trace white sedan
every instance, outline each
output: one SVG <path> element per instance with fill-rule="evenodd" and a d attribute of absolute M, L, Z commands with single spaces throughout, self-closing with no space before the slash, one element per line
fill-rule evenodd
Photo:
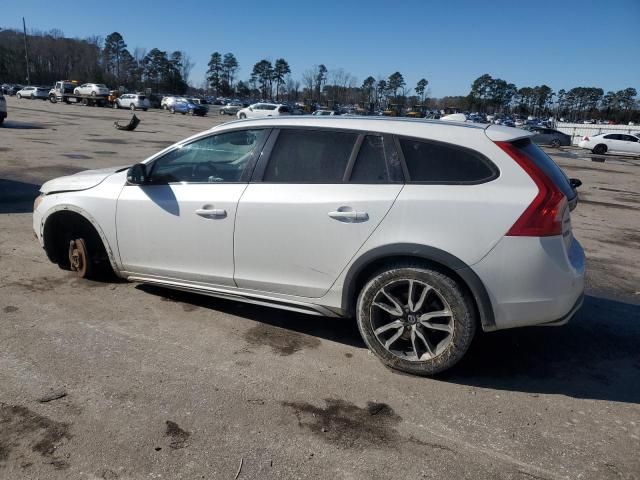
<path fill-rule="evenodd" d="M 620 133 L 607 133 L 590 136 L 585 136 L 579 143 L 579 147 L 591 150 L 595 154 L 601 155 L 610 152 L 640 154 L 640 138 L 635 135 Z"/>
<path fill-rule="evenodd" d="M 79 86 L 74 89 L 74 94 L 77 95 L 103 96 L 109 96 L 109 89 L 103 84 L 87 83 Z"/>
<path fill-rule="evenodd" d="M 261 118 L 286 115 L 290 115 L 290 110 L 288 106 L 282 104 L 264 103 L 256 103 L 240 110 L 236 113 L 239 119 L 254 118 Z"/>

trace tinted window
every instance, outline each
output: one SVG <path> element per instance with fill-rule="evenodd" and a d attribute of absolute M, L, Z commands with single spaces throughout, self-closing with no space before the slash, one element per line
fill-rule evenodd
<path fill-rule="evenodd" d="M 620 139 L 627 141 L 632 142 L 638 142 L 638 138 L 630 135 L 619 135 L 623 138 Z"/>
<path fill-rule="evenodd" d="M 314 183 L 342 183 L 346 167 L 357 136 L 355 134 L 332 131 L 283 129 L 280 133 L 266 169 L 263 180 L 267 182 Z"/>
<path fill-rule="evenodd" d="M 278 110 L 282 113 L 289 113 L 290 111 L 290 109 L 286 106 L 280 106 Z"/>
<path fill-rule="evenodd" d="M 400 139 L 401 146 L 411 181 L 443 183 L 475 183 L 495 178 L 497 173 L 495 167 L 477 152 L 445 143 Z"/>
<path fill-rule="evenodd" d="M 263 105 L 261 108 L 261 109 L 266 110 L 274 110 L 276 109 L 276 105 Z"/>
<path fill-rule="evenodd" d="M 365 183 L 388 182 L 390 178 L 385 157 L 383 137 L 370 135 L 364 138 L 353 168 L 350 181 L 356 183 Z"/>
<path fill-rule="evenodd" d="M 240 181 L 245 168 L 264 139 L 266 130 L 242 130 L 214 135 L 197 140 L 169 152 L 154 162 L 150 175 L 152 183 L 189 182 L 199 183 L 228 182 L 236 182 Z"/>
<path fill-rule="evenodd" d="M 568 178 L 560 168 L 543 150 L 533 143 L 528 138 L 515 141 L 513 143 L 518 149 L 527 155 L 527 157 L 549 177 L 568 199 L 571 199 L 576 195 L 569 182 Z"/>
<path fill-rule="evenodd" d="M 609 134 L 604 136 L 605 139 L 620 140 L 620 135 L 616 134 Z"/>

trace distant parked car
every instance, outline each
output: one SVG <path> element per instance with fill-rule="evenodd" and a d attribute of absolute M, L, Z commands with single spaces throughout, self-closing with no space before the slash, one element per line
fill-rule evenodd
<path fill-rule="evenodd" d="M 109 96 L 109 89 L 103 84 L 87 83 L 79 86 L 74 89 L 74 95 L 80 95 L 103 96 Z"/>
<path fill-rule="evenodd" d="M 177 113 L 193 115 L 204 116 L 209 112 L 206 106 L 195 103 L 193 103 L 192 99 L 179 99 L 172 104 L 169 108 L 169 111 L 173 114 Z"/>
<path fill-rule="evenodd" d="M 11 96 L 16 95 L 17 92 L 23 88 L 23 86 L 18 84 L 3 84 L 2 87 L 2 94 Z"/>
<path fill-rule="evenodd" d="M 532 138 L 533 142 L 539 145 L 548 145 L 556 148 L 562 146 L 571 146 L 571 136 L 557 130 L 543 127 L 544 126 L 531 126 L 525 128 L 535 134 Z"/>
<path fill-rule="evenodd" d="M 260 118 L 285 115 L 290 115 L 290 110 L 288 106 L 282 104 L 264 103 L 256 103 L 238 111 L 237 116 L 239 119 L 252 118 Z"/>
<path fill-rule="evenodd" d="M 235 115 L 243 108 L 243 104 L 240 102 L 229 102 L 224 106 L 220 109 L 219 114 L 222 115 Z"/>
<path fill-rule="evenodd" d="M 335 111 L 329 110 L 325 110 L 321 109 L 313 112 L 312 115 L 317 116 L 331 116 L 336 115 Z"/>
<path fill-rule="evenodd" d="M 5 118 L 7 118 L 7 112 L 6 101 L 2 92 L 0 92 L 0 125 L 2 124 Z"/>
<path fill-rule="evenodd" d="M 640 137 L 628 134 L 607 133 L 590 136 L 586 136 L 579 142 L 579 146 L 590 150 L 595 154 L 601 155 L 610 152 L 640 154 Z"/>
<path fill-rule="evenodd" d="M 18 99 L 27 98 L 32 99 L 37 99 L 48 100 L 49 93 L 49 89 L 44 87 L 28 86 L 24 87 L 15 94 Z"/>
<path fill-rule="evenodd" d="M 146 112 L 150 107 L 150 103 L 145 95 L 133 94 L 124 94 L 118 98 L 114 104 L 114 108 L 128 108 L 132 110 L 140 109 Z"/>
<path fill-rule="evenodd" d="M 177 100 L 182 99 L 182 97 L 174 96 L 166 96 L 162 98 L 161 103 L 161 108 L 167 110 L 171 107 L 170 106 L 174 104 Z"/>

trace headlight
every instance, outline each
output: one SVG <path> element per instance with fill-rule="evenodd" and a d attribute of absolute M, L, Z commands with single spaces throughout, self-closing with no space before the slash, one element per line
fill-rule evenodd
<path fill-rule="evenodd" d="M 34 211 L 37 210 L 38 207 L 44 198 L 45 195 L 44 194 L 40 194 L 39 196 L 35 198 L 34 203 L 33 209 Z"/>

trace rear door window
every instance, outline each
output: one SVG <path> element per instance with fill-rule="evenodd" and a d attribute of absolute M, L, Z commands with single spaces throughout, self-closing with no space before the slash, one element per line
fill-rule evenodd
<path fill-rule="evenodd" d="M 573 199 L 576 194 L 574 190 L 571 186 L 567 177 L 560 167 L 539 147 L 528 138 L 513 141 L 512 144 L 522 152 L 538 167 L 546 174 L 569 200 Z"/>
<path fill-rule="evenodd" d="M 273 149 L 263 177 L 263 182 L 294 183 L 342 183 L 349 159 L 356 141 L 357 135 L 352 133 L 328 130 L 282 129 Z"/>
<path fill-rule="evenodd" d="M 454 145 L 433 141 L 400 138 L 400 144 L 409 175 L 409 181 L 414 182 L 450 184 L 472 184 L 486 182 L 497 177 L 498 169 L 486 157 L 475 151 Z"/>
<path fill-rule="evenodd" d="M 389 173 L 387 168 L 384 150 L 383 139 L 381 136 L 368 135 L 364 137 L 363 142 L 358 153 L 351 175 L 351 183 L 374 183 L 385 182 L 389 180 Z"/>

